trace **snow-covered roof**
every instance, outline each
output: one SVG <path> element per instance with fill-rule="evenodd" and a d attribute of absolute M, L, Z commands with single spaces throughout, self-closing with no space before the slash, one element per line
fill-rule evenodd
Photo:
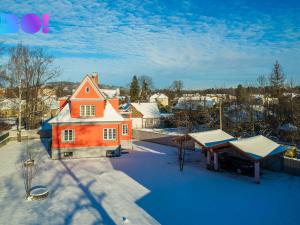
<path fill-rule="evenodd" d="M 244 138 L 237 140 L 228 142 L 232 145 L 241 151 L 242 151 L 246 153 L 251 157 L 256 160 L 279 153 L 283 152 L 286 150 L 284 146 L 280 145 L 273 141 L 261 135 L 257 136 L 248 138 Z"/>
<path fill-rule="evenodd" d="M 286 124 L 282 124 L 279 128 L 280 130 L 288 132 L 293 132 L 297 131 L 298 128 L 294 125 L 290 123 L 284 123 Z"/>
<path fill-rule="evenodd" d="M 61 123 L 76 123 L 95 122 L 93 123 L 102 122 L 119 122 L 124 121 L 123 117 L 117 112 L 109 102 L 107 102 L 104 111 L 104 116 L 102 117 L 93 117 L 79 118 L 75 118 L 71 117 L 69 104 L 68 104 L 60 111 L 58 115 L 49 121 L 50 124 Z"/>
<path fill-rule="evenodd" d="M 118 87 L 117 89 L 100 89 L 100 90 L 107 98 L 111 98 L 116 97 L 120 95 L 120 91 Z"/>
<path fill-rule="evenodd" d="M 217 145 L 223 144 L 236 139 L 232 136 L 225 132 L 220 129 L 216 129 L 218 130 L 207 131 L 201 132 L 191 133 L 187 134 L 194 139 L 196 141 L 206 147 L 213 147 Z"/>
<path fill-rule="evenodd" d="M 154 94 L 150 97 L 150 99 L 154 99 L 158 98 L 161 99 L 165 99 L 169 97 L 162 93 L 156 93 Z"/>
<path fill-rule="evenodd" d="M 3 110 L 12 110 L 18 108 L 18 104 L 19 100 L 20 99 L 14 98 L 10 99 L 4 99 L 4 100 L 0 102 L 0 109 Z M 21 100 L 21 105 L 25 105 L 26 101 L 27 100 Z"/>
<path fill-rule="evenodd" d="M 158 118 L 160 117 L 160 113 L 158 108 L 157 103 L 131 103 L 132 106 L 143 115 L 143 118 Z"/>

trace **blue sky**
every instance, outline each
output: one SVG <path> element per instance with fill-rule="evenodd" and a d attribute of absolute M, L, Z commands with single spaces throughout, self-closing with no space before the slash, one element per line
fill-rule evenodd
<path fill-rule="evenodd" d="M 283 1 L 273 0 L 205 0 L 182 1 L 178 0 L 160 1 L 156 0 L 136 1 L 102 1 L 52 0 L 48 2 L 44 1 L 11 1 L 1 0 L 1 13 L 14 13 L 20 17 L 28 13 L 35 13 L 39 15 L 46 13 L 50 13 L 50 34 L 39 33 L 32 35 L 21 32 L 14 34 L 0 34 L 0 40 L 7 45 L 15 44 L 21 41 L 30 46 L 40 46 L 45 48 L 56 57 L 55 63 L 63 69 L 60 79 L 72 81 L 80 81 L 85 74 L 99 71 L 101 83 L 126 86 L 134 74 L 152 76 L 156 87 L 162 88 L 169 86 L 174 79 L 182 79 L 187 89 L 215 87 L 227 87 L 239 84 L 254 83 L 257 76 L 263 74 L 267 75 L 271 72 L 273 63 L 277 60 L 282 64 L 285 74 L 299 84 L 300 74 L 300 1 L 287 0 Z"/>

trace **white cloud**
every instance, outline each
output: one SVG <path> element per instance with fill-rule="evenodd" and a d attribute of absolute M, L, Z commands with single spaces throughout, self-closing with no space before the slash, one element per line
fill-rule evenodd
<path fill-rule="evenodd" d="M 34 1 L 18 1 L 13 4 L 9 1 L 2 0 L 1 4 L 4 9 L 22 15 L 30 12 L 37 13 L 50 13 L 51 34 L 46 35 L 41 33 L 33 35 L 21 33 L 0 36 L 0 40 L 4 41 L 8 44 L 14 44 L 21 41 L 25 44 L 36 46 L 46 46 L 50 52 L 60 52 L 71 57 L 58 57 L 57 62 L 64 70 L 63 77 L 71 79 L 74 75 L 79 81 L 84 74 L 96 70 L 109 76 L 105 81 L 121 84 L 123 79 L 128 80 L 135 73 L 152 75 L 156 81 L 163 79 L 164 83 L 158 81 L 157 86 L 168 83 L 175 79 L 185 79 L 186 83 L 191 87 L 223 84 L 230 77 L 229 85 L 251 79 L 267 70 L 276 59 L 282 59 L 293 76 L 299 75 L 295 69 L 294 57 L 300 55 L 299 30 L 290 28 L 285 29 L 292 35 L 275 42 L 265 38 L 266 31 L 270 29 L 270 19 L 265 15 L 260 15 L 261 21 L 252 24 L 234 21 L 230 22 L 220 19 L 190 13 L 187 15 L 197 17 L 192 20 L 180 14 L 164 15 L 147 11 L 143 4 L 137 4 L 133 2 L 117 1 L 113 7 L 109 3 L 88 1 L 84 2 L 67 0 L 38 3 Z M 182 7 L 186 9 L 192 7 L 187 0 Z M 85 58 L 86 54 L 94 54 L 95 58 Z M 72 54 L 76 55 L 80 57 L 73 58 Z M 105 58 L 105 54 L 111 56 Z"/>

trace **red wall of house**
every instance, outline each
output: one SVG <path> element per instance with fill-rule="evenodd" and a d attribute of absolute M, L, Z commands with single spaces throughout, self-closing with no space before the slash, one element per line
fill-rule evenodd
<path fill-rule="evenodd" d="M 61 98 L 60 97 L 59 102 L 60 112 L 67 103 L 67 98 Z"/>
<path fill-rule="evenodd" d="M 119 131 L 119 124 L 88 124 L 84 125 L 67 125 L 53 126 L 52 129 L 52 147 L 55 148 L 61 148 L 82 147 L 105 146 L 118 146 L 119 144 L 118 129 Z M 71 142 L 63 142 L 62 139 L 62 132 L 66 129 L 73 129 L 75 132 L 75 141 L 70 143 Z M 103 129 L 106 128 L 116 128 L 116 140 L 103 140 Z"/>
<path fill-rule="evenodd" d="M 122 122 L 120 126 L 120 135 L 121 133 L 120 137 L 120 140 L 131 140 L 132 138 L 132 121 L 130 120 L 126 120 Z M 122 135 L 122 124 L 128 124 L 128 135 Z"/>
<path fill-rule="evenodd" d="M 73 97 L 77 98 L 98 98 L 100 97 L 98 93 L 97 93 L 95 89 L 90 83 L 91 82 L 85 82 L 85 83 L 81 89 L 81 91 L 80 89 L 76 96 Z M 89 87 L 89 92 L 86 92 L 86 88 Z"/>
<path fill-rule="evenodd" d="M 117 98 L 110 98 L 112 99 L 107 99 L 108 102 L 111 103 L 111 104 L 116 111 L 119 112 L 119 99 Z"/>
<path fill-rule="evenodd" d="M 104 112 L 105 104 L 104 100 L 96 101 L 87 101 L 89 100 L 81 101 L 73 101 L 75 100 L 71 101 L 71 117 L 75 118 L 79 118 L 80 116 L 80 105 L 95 105 L 96 107 L 96 117 L 102 117 L 104 116 Z"/>

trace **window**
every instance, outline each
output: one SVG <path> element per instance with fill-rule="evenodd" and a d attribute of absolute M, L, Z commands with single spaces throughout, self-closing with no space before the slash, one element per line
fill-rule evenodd
<path fill-rule="evenodd" d="M 90 88 L 88 87 L 86 87 L 86 92 L 89 93 L 90 92 Z"/>
<path fill-rule="evenodd" d="M 123 124 L 122 127 L 122 135 L 128 135 L 128 124 Z"/>
<path fill-rule="evenodd" d="M 73 156 L 73 152 L 64 152 L 64 157 L 72 157 Z"/>
<path fill-rule="evenodd" d="M 115 140 L 116 138 L 116 129 L 114 128 L 106 128 L 104 129 L 103 138 L 105 140 Z"/>
<path fill-rule="evenodd" d="M 70 142 L 74 141 L 74 130 L 64 130 L 63 133 L 62 137 L 64 142 Z"/>
<path fill-rule="evenodd" d="M 149 119 L 148 120 L 148 125 L 153 125 L 154 121 L 155 120 L 151 118 Z"/>
<path fill-rule="evenodd" d="M 95 109 L 95 105 L 81 105 L 80 108 L 80 116 L 95 116 L 96 111 Z"/>

